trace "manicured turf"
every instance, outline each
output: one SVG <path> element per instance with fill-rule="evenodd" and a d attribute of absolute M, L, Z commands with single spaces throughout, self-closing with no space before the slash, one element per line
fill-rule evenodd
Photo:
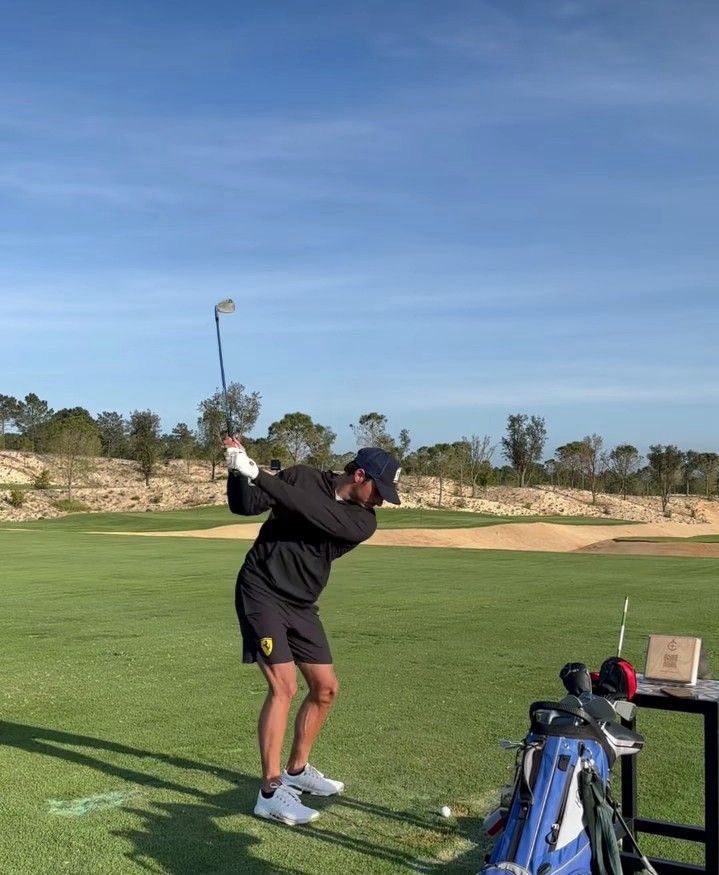
<path fill-rule="evenodd" d="M 250 817 L 257 787 L 256 716 L 265 692 L 257 669 L 241 666 L 232 600 L 234 577 L 248 542 L 129 538 L 83 535 L 47 524 L 38 531 L 0 530 L 1 579 L 2 707 L 0 714 L 0 774 L 2 778 L 1 870 L 16 875 L 122 873 L 396 873 L 426 870 L 474 874 L 482 860 L 481 816 L 493 805 L 499 786 L 511 780 L 513 756 L 499 750 L 498 739 L 523 737 L 529 702 L 562 694 L 557 674 L 564 661 L 581 659 L 595 667 L 614 650 L 624 594 L 631 596 L 624 655 L 641 664 L 646 635 L 656 631 L 704 636 L 713 666 L 717 661 L 717 564 L 707 560 L 363 547 L 337 562 L 321 606 L 344 689 L 315 754 L 316 765 L 348 783 L 346 797 L 316 803 L 326 813 L 315 826 L 293 830 Z M 700 822 L 701 746 L 699 720 L 646 712 L 639 721 L 649 740 L 640 760 L 640 806 L 645 815 Z M 445 802 L 460 815 L 446 822 L 433 813 Z M 661 841 L 647 837 L 645 846 L 655 852 Z"/>
<path fill-rule="evenodd" d="M 15 523 L 0 523 L 0 528 L 23 528 L 74 532 L 95 531 L 177 531 L 210 528 L 237 523 L 262 521 L 266 515 L 255 517 L 241 517 L 231 514 L 225 505 L 220 505 L 168 512 L 102 513 L 88 513 L 70 514 L 58 518 Z M 625 525 L 628 521 L 600 518 L 551 516 L 509 517 L 460 511 L 409 509 L 387 510 L 382 508 L 378 512 L 378 524 L 383 528 L 445 528 L 482 527 L 506 523 L 540 522 L 573 525 Z"/>
<path fill-rule="evenodd" d="M 232 514 L 224 504 L 183 510 L 163 512 L 89 513 L 69 514 L 62 517 L 15 523 L 5 523 L 3 527 L 53 531 L 78 532 L 127 531 L 131 532 L 162 531 L 178 531 L 209 528 L 241 522 L 257 522 L 264 519 L 265 515 L 254 517 L 239 517 Z"/>
<path fill-rule="evenodd" d="M 467 527 L 483 527 L 506 523 L 525 523 L 538 522 L 571 525 L 626 525 L 632 521 L 609 518 L 558 516 L 505 516 L 490 514 L 481 514 L 464 511 L 450 511 L 400 508 L 395 510 L 382 509 L 378 510 L 378 523 L 381 528 L 444 528 Z"/>

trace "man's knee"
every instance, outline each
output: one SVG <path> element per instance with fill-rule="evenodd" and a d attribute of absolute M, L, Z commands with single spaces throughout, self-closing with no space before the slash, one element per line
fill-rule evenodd
<path fill-rule="evenodd" d="M 339 690 L 339 681 L 334 677 L 333 679 L 324 679 L 313 684 L 310 690 L 311 697 L 320 704 L 324 706 L 331 706 L 338 694 Z"/>

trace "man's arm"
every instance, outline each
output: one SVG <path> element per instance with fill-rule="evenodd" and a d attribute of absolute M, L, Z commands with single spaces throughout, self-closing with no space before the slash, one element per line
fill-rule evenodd
<path fill-rule="evenodd" d="M 287 510 L 299 514 L 328 535 L 353 544 L 358 544 L 370 537 L 376 529 L 376 519 L 373 513 L 358 506 L 341 503 L 329 497 L 309 493 L 301 487 L 260 471 L 254 482 L 261 491 L 269 496 L 272 504 L 280 505 Z"/>
<path fill-rule="evenodd" d="M 230 469 L 227 480 L 227 496 L 229 509 L 232 513 L 245 516 L 254 516 L 262 513 L 270 509 L 272 502 L 267 493 L 251 484 L 247 477 Z"/>

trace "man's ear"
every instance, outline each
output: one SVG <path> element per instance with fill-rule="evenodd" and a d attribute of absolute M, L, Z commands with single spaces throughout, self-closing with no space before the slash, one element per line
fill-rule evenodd
<path fill-rule="evenodd" d="M 354 483 L 360 484 L 366 480 L 366 475 L 364 469 L 359 468 L 354 471 L 353 478 Z"/>

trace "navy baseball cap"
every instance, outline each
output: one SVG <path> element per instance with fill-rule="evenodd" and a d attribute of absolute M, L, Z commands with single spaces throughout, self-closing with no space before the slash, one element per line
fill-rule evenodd
<path fill-rule="evenodd" d="M 397 490 L 401 469 L 399 463 L 391 454 L 380 448 L 363 448 L 358 451 L 353 463 L 359 468 L 363 469 L 367 477 L 373 480 L 382 498 L 390 503 L 398 505 L 401 503 Z"/>

